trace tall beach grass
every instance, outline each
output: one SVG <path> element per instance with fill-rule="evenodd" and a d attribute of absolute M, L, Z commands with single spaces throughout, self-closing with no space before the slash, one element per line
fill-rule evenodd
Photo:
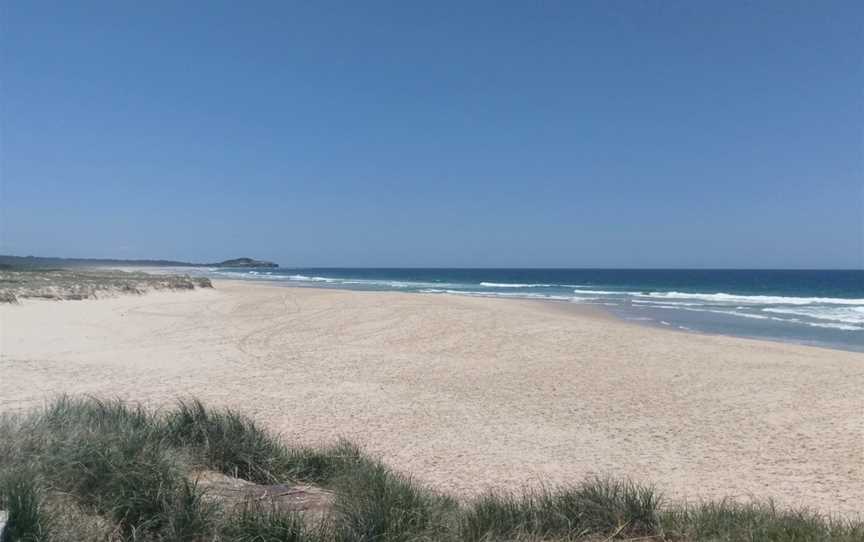
<path fill-rule="evenodd" d="M 711 541 L 864 541 L 864 522 L 827 517 L 811 511 L 781 509 L 769 502 L 743 503 L 727 500 L 688 506 L 664 502 L 653 488 L 625 481 L 595 477 L 570 487 L 540 489 L 524 493 L 496 493 L 463 502 L 427 488 L 345 441 L 321 449 L 289 445 L 240 414 L 229 410 L 208 408 L 196 400 L 180 402 L 171 410 L 156 413 L 118 401 L 62 397 L 42 409 L 24 415 L 0 418 L 0 509 L 9 512 L 3 542 L 14 540 L 57 542 L 88 540 L 125 541 L 301 541 L 316 542 L 616 540 Z M 336 495 L 324 514 L 311 514 L 283 508 L 260 498 L 230 508 L 198 484 L 194 474 L 206 469 L 258 484 L 314 484 Z"/>

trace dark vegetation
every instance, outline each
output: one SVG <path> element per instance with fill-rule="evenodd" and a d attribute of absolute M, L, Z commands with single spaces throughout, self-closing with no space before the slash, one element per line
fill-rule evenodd
<path fill-rule="evenodd" d="M 212 264 L 205 264 L 206 266 L 221 267 L 265 267 L 274 268 L 279 267 L 278 264 L 272 262 L 252 259 L 246 257 L 228 260 Z"/>
<path fill-rule="evenodd" d="M 286 445 L 247 418 L 232 411 L 209 409 L 197 401 L 181 402 L 172 410 L 156 413 L 120 402 L 62 397 L 40 411 L 0 420 L 0 507 L 10 514 L 3 540 L 56 541 L 103 540 L 130 541 L 299 541 L 322 542 L 361 541 L 648 540 L 679 541 L 864 541 L 864 523 L 819 515 L 808 511 L 779 509 L 771 504 L 724 501 L 691 506 L 664 504 L 653 488 L 609 479 L 589 479 L 573 487 L 538 490 L 527 494 L 489 494 L 464 503 L 431 490 L 394 471 L 346 441 L 321 449 Z M 242 484 L 247 488 L 280 488 L 279 492 L 257 491 L 247 498 L 233 501 L 205 482 L 207 471 Z M 305 507 L 280 499 L 294 488 L 320 488 L 318 507 Z"/>

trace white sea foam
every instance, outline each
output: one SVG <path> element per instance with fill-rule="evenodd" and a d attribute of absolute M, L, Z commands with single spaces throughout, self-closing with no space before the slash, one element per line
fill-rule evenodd
<path fill-rule="evenodd" d="M 837 307 L 811 306 L 809 307 L 796 307 L 792 308 L 780 307 L 771 307 L 762 309 L 763 311 L 778 314 L 788 314 L 798 316 L 803 316 L 819 320 L 826 320 L 851 324 L 864 324 L 864 307 Z"/>
<path fill-rule="evenodd" d="M 635 299 L 631 302 L 638 304 L 641 304 L 654 306 L 658 306 L 662 308 L 674 308 L 682 306 L 702 306 L 705 304 L 702 302 L 670 301 L 655 301 L 649 300 Z"/>
<path fill-rule="evenodd" d="M 677 292 L 653 292 L 646 294 L 636 294 L 644 297 L 676 299 L 697 299 L 717 303 L 732 303 L 748 305 L 757 304 L 762 305 L 767 304 L 790 305 L 828 304 L 847 305 L 864 305 L 864 299 L 805 297 L 768 296 L 758 295 L 736 295 L 724 293 L 716 293 L 712 294 Z"/>
<path fill-rule="evenodd" d="M 540 294 L 518 293 L 484 292 L 472 291 L 447 290 L 447 293 L 462 295 L 481 297 L 532 299 L 542 299 L 566 301 L 570 301 L 574 297 L 570 296 L 550 295 Z"/>
<path fill-rule="evenodd" d="M 298 275 L 291 275 L 286 277 L 282 275 L 281 279 L 287 279 L 292 281 L 309 282 L 322 282 L 341 285 L 352 286 L 362 286 L 386 288 L 405 289 L 432 287 L 459 287 L 464 285 L 453 283 L 420 282 L 373 279 L 330 278 L 325 277 Z"/>
<path fill-rule="evenodd" d="M 573 296 L 550 295 L 544 294 L 518 293 L 461 290 L 445 289 L 428 288 L 420 290 L 421 293 L 443 293 L 473 297 L 506 298 L 525 299 L 539 299 L 565 301 L 580 301 L 589 299 L 591 298 L 581 298 Z"/>
<path fill-rule="evenodd" d="M 313 276 L 312 277 L 298 274 L 294 275 L 289 275 L 287 278 L 292 281 L 315 282 L 322 282 L 331 283 L 340 281 L 340 279 L 330 278 L 325 277 Z"/>
<path fill-rule="evenodd" d="M 807 326 L 852 331 L 864 330 L 864 326 L 851 325 L 855 323 L 864 324 L 864 319 L 859 319 L 858 315 L 845 320 L 841 317 L 819 314 L 817 310 L 831 310 L 831 308 L 814 308 L 809 311 L 805 310 L 765 308 L 761 310 L 781 314 L 792 314 L 833 321 L 830 323 L 805 321 L 798 318 L 788 318 L 768 316 L 734 310 L 725 310 L 707 307 L 702 308 L 684 307 L 671 307 L 659 306 L 656 308 L 664 308 L 681 310 L 693 312 L 699 312 L 719 314 L 759 320 L 771 320 L 790 324 L 809 325 Z M 854 307 L 852 308 L 856 313 L 862 308 Z"/>
<path fill-rule="evenodd" d="M 728 314 L 740 317 L 754 319 L 765 320 L 770 318 L 765 316 L 751 313 L 748 313 L 737 311 L 708 310 L 708 312 L 716 313 L 721 314 Z"/>
<path fill-rule="evenodd" d="M 587 287 L 582 285 L 562 284 L 540 283 L 508 283 L 486 282 L 480 282 L 480 286 L 492 288 L 568 288 L 580 288 Z"/>
<path fill-rule="evenodd" d="M 579 288 L 574 290 L 574 293 L 580 294 L 582 293 L 602 295 L 640 295 L 641 292 L 629 291 L 619 291 L 597 290 Z"/>
<path fill-rule="evenodd" d="M 601 295 L 622 296 L 631 296 L 638 299 L 631 300 L 635 303 L 648 304 L 654 303 L 668 305 L 678 304 L 683 305 L 699 306 L 707 303 L 721 305 L 734 304 L 740 309 L 753 305 L 812 305 L 816 304 L 827 305 L 859 305 L 864 307 L 864 299 L 847 298 L 775 296 L 755 295 L 740 295 L 724 293 L 694 293 L 673 291 L 667 292 L 619 291 L 586 289 L 581 287 L 573 292 Z"/>
<path fill-rule="evenodd" d="M 497 288 L 526 288 L 547 287 L 551 287 L 556 285 L 546 284 L 531 284 L 509 283 L 482 282 L 481 282 L 480 285 L 484 287 Z"/>
<path fill-rule="evenodd" d="M 274 276 L 255 274 L 244 272 L 242 272 L 212 271 L 209 275 L 216 275 L 232 279 L 233 280 L 254 280 L 258 281 L 263 280 L 271 280 L 273 281 L 284 280 L 284 277 L 280 276 Z"/>
<path fill-rule="evenodd" d="M 836 329 L 848 331 L 864 331 L 864 327 L 860 326 L 856 326 L 848 324 L 822 323 L 812 322 L 807 322 L 806 324 L 813 327 Z"/>
<path fill-rule="evenodd" d="M 721 310 L 709 308 L 696 308 L 685 307 L 678 309 L 693 312 L 702 312 L 720 314 L 754 319 L 765 320 L 770 318 L 770 317 L 757 314 L 742 312 L 734 310 Z"/>

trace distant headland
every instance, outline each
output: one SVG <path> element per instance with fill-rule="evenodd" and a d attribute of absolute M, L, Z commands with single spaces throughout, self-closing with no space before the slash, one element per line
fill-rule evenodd
<path fill-rule="evenodd" d="M 275 268 L 280 267 L 277 263 L 245 257 L 226 260 L 215 263 L 196 263 L 168 260 L 155 260 L 139 259 L 135 260 L 117 259 L 75 258 L 62 258 L 48 257 L 0 255 L 0 266 L 17 267 L 70 267 L 93 266 L 125 266 L 148 267 L 222 267 L 247 268 L 258 267 Z"/>
<path fill-rule="evenodd" d="M 207 266 L 230 267 L 263 267 L 276 268 L 280 266 L 273 262 L 257 260 L 250 258 L 244 257 L 224 261 L 214 264 L 206 264 Z"/>

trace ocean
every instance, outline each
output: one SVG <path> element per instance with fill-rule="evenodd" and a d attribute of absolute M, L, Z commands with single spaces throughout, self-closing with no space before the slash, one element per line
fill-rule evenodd
<path fill-rule="evenodd" d="M 403 269 L 341 268 L 216 269 L 207 272 L 215 277 L 268 281 L 289 285 L 360 290 L 413 292 L 422 295 L 450 294 L 472 296 L 532 299 L 600 306 L 623 319 L 690 332 L 713 333 L 792 342 L 864 352 L 864 270 L 687 270 L 557 269 L 471 269 L 407 268 Z"/>

